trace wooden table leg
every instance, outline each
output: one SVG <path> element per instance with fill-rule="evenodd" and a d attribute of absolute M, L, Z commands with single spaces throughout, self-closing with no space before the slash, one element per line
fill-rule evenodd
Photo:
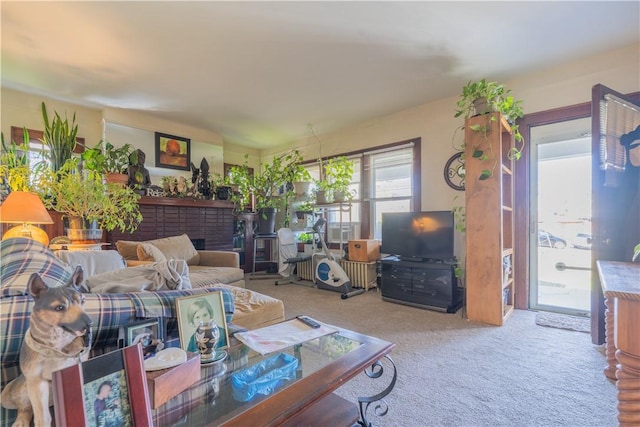
<path fill-rule="evenodd" d="M 616 375 L 617 379 L 616 385 L 618 392 L 618 420 L 621 427 L 630 426 L 640 426 L 640 334 L 638 334 L 638 325 L 640 325 L 640 301 L 628 300 L 618 298 L 616 302 L 615 322 L 616 326 L 615 334 L 616 356 L 618 363 Z"/>
<path fill-rule="evenodd" d="M 604 373 L 607 378 L 615 382 L 616 380 L 616 373 L 617 365 L 615 341 L 615 326 L 614 309 L 615 298 L 606 298 L 605 301 L 605 352 L 607 365 L 604 370 Z"/>

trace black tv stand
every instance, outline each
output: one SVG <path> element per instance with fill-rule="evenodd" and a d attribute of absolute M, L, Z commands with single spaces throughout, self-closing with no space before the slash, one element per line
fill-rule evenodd
<path fill-rule="evenodd" d="M 463 290 L 458 287 L 455 271 L 456 263 L 441 261 L 434 262 L 398 259 L 397 257 L 389 257 L 381 260 L 382 279 L 381 292 L 383 300 L 450 313 L 455 313 L 463 304 Z"/>

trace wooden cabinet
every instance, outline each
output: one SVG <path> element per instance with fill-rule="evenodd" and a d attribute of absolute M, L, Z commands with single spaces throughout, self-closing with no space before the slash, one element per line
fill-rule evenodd
<path fill-rule="evenodd" d="M 467 294 L 466 301 L 469 320 L 500 326 L 514 310 L 514 290 L 515 292 L 513 268 L 514 245 L 513 238 L 514 217 L 513 208 L 513 161 L 509 157 L 509 151 L 514 145 L 514 139 L 509 123 L 498 113 L 468 118 L 465 124 L 465 156 L 466 240 L 466 278 Z M 488 176 L 484 180 L 483 171 Z"/>

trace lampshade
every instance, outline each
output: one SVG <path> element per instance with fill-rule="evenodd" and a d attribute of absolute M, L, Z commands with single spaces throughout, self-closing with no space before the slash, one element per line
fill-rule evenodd
<path fill-rule="evenodd" d="M 31 224 L 53 224 L 53 221 L 39 197 L 33 193 L 21 191 L 12 191 L 0 206 L 0 223 L 22 223 L 23 225 L 12 228 L 6 231 L 3 236 L 3 239 L 14 237 L 24 237 L 31 238 L 40 242 L 46 246 L 50 241 L 45 231 L 39 228 L 28 225 Z"/>
<path fill-rule="evenodd" d="M 53 220 L 47 211 L 39 196 L 33 193 L 21 191 L 12 191 L 0 206 L 0 222 L 5 223 L 21 223 L 44 224 L 53 224 Z"/>

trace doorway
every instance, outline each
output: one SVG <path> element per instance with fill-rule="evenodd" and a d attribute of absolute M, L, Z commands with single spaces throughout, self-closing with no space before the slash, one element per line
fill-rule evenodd
<path fill-rule="evenodd" d="M 530 203 L 530 309 L 548 311 L 588 317 L 590 313 L 591 261 L 591 124 L 589 117 L 531 127 L 531 147 L 530 166 L 531 180 Z"/>

